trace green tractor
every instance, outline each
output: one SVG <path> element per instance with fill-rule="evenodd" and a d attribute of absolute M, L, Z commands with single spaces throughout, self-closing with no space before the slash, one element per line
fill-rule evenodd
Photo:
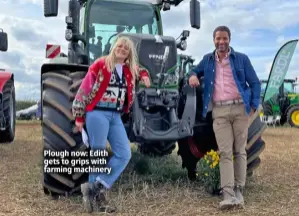
<path fill-rule="evenodd" d="M 149 72 L 152 85 L 150 89 L 137 82 L 136 91 L 136 99 L 129 114 L 121 116 L 130 141 L 136 143 L 140 152 L 147 155 L 162 156 L 170 154 L 176 148 L 176 141 L 184 137 L 192 136 L 196 110 L 196 91 L 187 85 L 183 88 L 187 103 L 183 111 L 182 119 L 177 116 L 177 106 L 180 96 L 179 83 L 183 83 L 184 77 L 179 73 L 177 49 L 186 50 L 187 45 L 186 40 L 190 32 L 184 29 L 178 39 L 163 34 L 161 11 L 169 11 L 172 5 L 178 6 L 183 0 L 159 0 L 154 3 L 146 1 L 122 0 L 69 0 L 69 13 L 65 20 L 66 24 L 65 38 L 68 42 L 68 55 L 52 59 L 41 67 L 41 79 L 42 127 L 44 150 L 61 151 L 80 151 L 88 148 L 83 144 L 81 133 L 76 130 L 74 119 L 71 112 L 72 102 L 85 75 L 88 70 L 89 65 L 101 56 L 108 54 L 113 43 L 118 35 L 124 35 L 130 37 L 136 46 L 140 66 L 145 67 Z M 43 178 L 44 192 L 54 194 L 71 194 L 77 192 L 81 183 L 87 180 L 87 173 L 47 173 L 44 169 Z M 190 21 L 193 28 L 200 29 L 200 3 L 196 0 L 190 0 Z M 44 0 L 44 17 L 58 16 L 58 0 Z M 54 50 L 53 46 L 47 46 L 47 56 L 54 56 L 48 53 Z M 45 155 L 43 159 L 49 159 Z"/>
<path fill-rule="evenodd" d="M 290 126 L 299 128 L 299 95 L 296 91 L 296 86 L 298 85 L 297 78 L 295 79 L 284 79 L 284 81 L 280 87 L 279 92 L 271 97 L 271 99 L 263 103 L 263 109 L 261 115 L 266 119 L 269 115 L 274 117 L 279 116 L 280 120 L 279 124 L 284 125 L 287 121 L 290 125 Z M 268 81 L 266 80 L 261 80 L 262 85 L 262 89 L 261 98 L 263 98 Z"/>
<path fill-rule="evenodd" d="M 71 111 L 72 102 L 85 75 L 88 70 L 89 65 L 102 55 L 107 55 L 117 35 L 125 35 L 131 38 L 136 47 L 140 65 L 149 71 L 152 85 L 148 88 L 136 82 L 136 97 L 130 114 L 121 116 L 130 141 L 137 144 L 140 152 L 147 155 L 160 156 L 169 155 L 175 148 L 177 142 L 179 147 L 178 153 L 182 159 L 183 167 L 187 167 L 189 179 L 193 179 L 195 175 L 194 167 L 206 151 L 217 148 L 212 125 L 211 111 L 206 119 L 201 119 L 203 83 L 197 88 L 191 88 L 188 84 L 188 75 L 193 66 L 194 59 L 189 56 L 177 53 L 177 49 L 186 50 L 187 45 L 186 40 L 190 32 L 184 29 L 178 39 L 163 35 L 161 12 L 169 10 L 172 5 L 177 6 L 184 0 L 158 0 L 153 3 L 147 1 L 121 0 L 69 0 L 69 13 L 65 20 L 67 25 L 65 35 L 66 40 L 69 41 L 67 56 L 61 56 L 49 63 L 41 65 L 41 74 L 42 129 L 44 150 L 75 152 L 87 150 L 83 142 L 81 133 L 77 131 Z M 88 173 L 48 173 L 44 171 L 43 176 L 43 182 L 44 192 L 53 195 L 70 195 L 79 191 L 81 183 L 87 181 Z M 248 153 L 248 173 L 252 173 L 260 164 L 259 154 L 263 151 L 265 144 L 261 137 L 265 127 L 258 116 L 254 115 L 250 123 L 247 149 Z M 193 28 L 200 29 L 200 3 L 196 0 L 190 0 L 190 21 Z M 44 17 L 58 16 L 58 0 L 44 0 Z M 53 45 L 49 50 L 54 50 Z M 49 159 L 45 155 L 43 159 Z"/>

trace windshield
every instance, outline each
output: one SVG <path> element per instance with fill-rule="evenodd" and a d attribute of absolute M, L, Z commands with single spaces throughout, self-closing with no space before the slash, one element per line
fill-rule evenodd
<path fill-rule="evenodd" d="M 291 82 L 285 82 L 284 85 L 284 92 L 287 93 L 293 93 L 294 92 L 293 85 Z"/>
<path fill-rule="evenodd" d="M 95 32 L 94 37 L 89 37 L 89 55 L 91 63 L 100 56 L 108 54 L 111 47 L 116 38 L 115 36 L 119 33 L 134 33 L 157 34 L 161 34 L 158 29 L 158 25 L 157 16 L 154 8 L 148 3 L 144 3 L 128 1 L 123 2 L 115 1 L 95 0 L 91 7 L 88 22 L 89 26 L 93 26 L 95 28 Z"/>

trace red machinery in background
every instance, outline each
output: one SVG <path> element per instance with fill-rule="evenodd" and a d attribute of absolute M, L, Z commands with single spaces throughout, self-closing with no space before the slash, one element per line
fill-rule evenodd
<path fill-rule="evenodd" d="M 0 143 L 8 143 L 13 141 L 15 136 L 16 111 L 15 104 L 15 94 L 14 77 L 13 73 L 1 68 L 1 61 L 0 63 Z M 8 42 L 7 33 L 0 29 L 0 51 L 5 52 L 8 50 Z"/>

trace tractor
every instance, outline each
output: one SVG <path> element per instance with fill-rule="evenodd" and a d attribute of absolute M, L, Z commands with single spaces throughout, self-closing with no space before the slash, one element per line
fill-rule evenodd
<path fill-rule="evenodd" d="M 280 87 L 277 94 L 273 95 L 271 99 L 263 103 L 263 109 L 261 114 L 264 118 L 279 116 L 280 120 L 279 125 L 283 125 L 287 122 L 293 127 L 299 128 L 299 95 L 296 91 L 296 86 L 298 85 L 297 78 L 295 79 L 284 79 L 284 81 Z M 262 86 L 262 93 L 261 98 L 263 98 L 265 89 L 267 85 L 268 81 L 266 80 L 261 80 Z"/>
<path fill-rule="evenodd" d="M 64 57 L 66 62 L 61 58 L 42 65 L 41 70 L 41 80 L 42 128 L 44 148 L 59 151 L 78 151 L 86 148 L 82 141 L 81 133 L 76 130 L 71 110 L 72 102 L 77 91 L 90 65 L 98 58 L 109 53 L 111 45 L 118 35 L 124 35 L 129 36 L 136 45 L 140 66 L 145 68 L 149 71 L 152 85 L 150 89 L 140 84 L 136 85 L 136 99 L 129 114 L 122 117 L 129 139 L 137 144 L 140 152 L 149 155 L 162 156 L 170 154 L 176 146 L 176 142 L 179 138 L 192 135 L 192 131 L 195 113 L 195 103 L 196 99 L 195 90 L 189 87 L 184 88 L 189 106 L 184 111 L 182 119 L 178 119 L 176 113 L 179 96 L 178 86 L 183 77 L 179 77 L 177 65 L 177 49 L 185 50 L 187 45 L 186 40 L 190 32 L 185 30 L 181 34 L 177 40 L 169 36 L 163 36 L 163 32 L 161 16 L 161 10 L 165 11 L 170 10 L 172 5 L 178 6 L 182 0 L 170 1 L 158 1 L 154 3 L 145 1 L 117 0 L 69 0 L 69 15 L 65 18 L 66 26 L 65 39 L 69 41 L 67 57 Z M 70 175 L 58 173 L 45 173 L 43 182 L 45 193 L 58 194 L 72 193 L 77 191 L 79 185 L 86 180 L 86 173 L 77 173 Z M 191 26 L 198 29 L 200 25 L 200 13 L 198 0 L 190 0 L 190 16 Z M 44 0 L 44 17 L 58 16 L 58 0 Z"/>
<path fill-rule="evenodd" d="M 122 120 L 126 129 L 130 142 L 136 143 L 141 153 L 153 156 L 163 156 L 168 155 L 175 149 L 177 141 L 179 145 L 179 152 L 183 160 L 183 164 L 188 170 L 190 177 L 194 174 L 193 165 L 201 158 L 191 152 L 192 148 L 202 152 L 207 149 L 216 147 L 210 119 L 206 121 L 199 118 L 202 104 L 201 94 L 203 85 L 195 89 L 188 86 L 188 72 L 192 69 L 194 60 L 189 56 L 177 53 L 177 49 L 184 51 L 187 47 L 188 30 L 183 30 L 178 39 L 163 34 L 161 11 L 169 11 L 172 5 L 177 6 L 184 0 L 159 0 L 155 2 L 127 0 L 69 0 L 69 12 L 65 20 L 66 24 L 65 38 L 68 42 L 68 55 L 53 60 L 41 66 L 41 98 L 42 110 L 41 118 L 44 150 L 63 151 L 83 151 L 88 148 L 83 144 L 81 133 L 76 129 L 71 111 L 72 103 L 82 81 L 88 70 L 90 64 L 100 57 L 109 53 L 111 47 L 117 36 L 123 35 L 131 38 L 136 47 L 140 66 L 144 68 L 149 72 L 152 86 L 146 89 L 142 83 L 136 83 L 136 98 L 129 114 L 122 115 Z M 58 195 L 72 194 L 78 192 L 81 183 L 87 181 L 87 173 L 49 173 L 43 172 L 43 185 L 45 194 Z M 251 171 L 259 165 L 258 155 L 263 149 L 264 144 L 260 137 L 264 126 L 259 122 L 259 118 L 253 118 L 248 148 L 250 152 Z M 200 3 L 196 0 L 190 0 L 190 21 L 193 28 L 200 29 Z M 44 0 L 44 17 L 54 17 L 58 15 L 58 0 Z M 191 146 L 189 140 L 195 137 L 199 139 L 199 147 Z M 200 148 L 205 145 L 205 149 Z M 187 162 L 191 158 L 192 162 Z"/>
<path fill-rule="evenodd" d="M 15 96 L 14 77 L 13 73 L 0 68 L 0 143 L 10 143 L 14 141 L 15 135 L 16 112 L 15 103 Z M 8 50 L 8 40 L 7 33 L 0 29 L 0 51 L 5 52 Z"/>

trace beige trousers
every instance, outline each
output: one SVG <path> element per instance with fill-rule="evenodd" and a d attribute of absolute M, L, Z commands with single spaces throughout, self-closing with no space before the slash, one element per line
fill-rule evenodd
<path fill-rule="evenodd" d="M 231 105 L 223 105 L 221 106 L 213 105 L 212 115 L 213 117 L 213 127 L 220 155 L 220 166 L 221 184 L 221 188 L 229 193 L 233 194 L 233 187 L 238 185 L 239 186 L 245 186 L 246 176 L 247 163 L 246 146 L 248 134 L 248 127 L 249 117 L 245 111 L 245 107 L 244 104 L 235 104 Z M 234 159 L 232 158 L 234 155 Z"/>

